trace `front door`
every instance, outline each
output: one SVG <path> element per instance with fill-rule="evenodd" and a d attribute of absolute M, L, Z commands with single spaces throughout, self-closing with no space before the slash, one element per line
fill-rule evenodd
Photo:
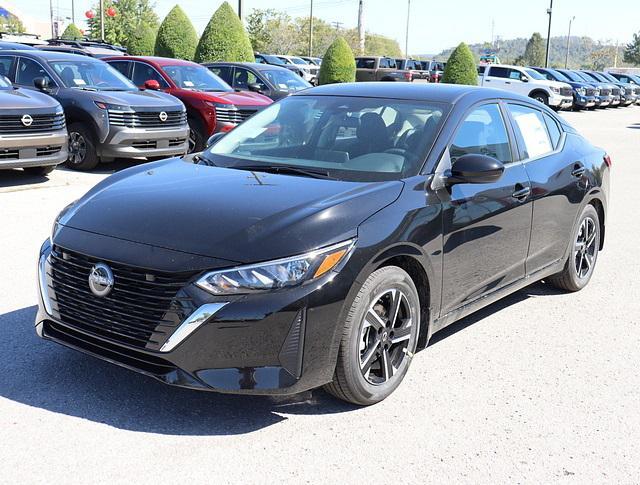
<path fill-rule="evenodd" d="M 459 126 L 449 146 L 448 153 L 453 167 L 457 158 L 466 154 L 484 154 L 504 162 L 505 170 L 499 181 L 482 184 L 456 184 L 438 192 L 443 205 L 443 276 L 442 315 L 524 277 L 532 217 L 532 207 L 529 199 L 530 183 L 522 163 L 517 160 L 512 137 L 507 128 L 501 107 L 496 101 L 474 107 Z"/>

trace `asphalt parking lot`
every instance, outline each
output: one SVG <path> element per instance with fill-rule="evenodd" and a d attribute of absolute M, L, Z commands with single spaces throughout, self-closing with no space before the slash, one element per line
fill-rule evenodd
<path fill-rule="evenodd" d="M 612 157 L 612 199 L 608 217 L 606 244 L 589 287 L 576 294 L 563 294 L 537 283 L 435 335 L 429 348 L 418 354 L 403 384 L 389 399 L 367 409 L 346 405 L 319 391 L 285 399 L 229 396 L 170 388 L 145 377 L 36 338 L 33 329 L 36 295 L 36 256 L 57 212 L 123 163 L 90 175 L 58 169 L 47 179 L 28 178 L 19 170 L 0 172 L 0 458 L 2 483 L 158 482 L 207 483 L 506 483 L 640 483 L 640 260 L 633 254 L 640 238 L 640 106 L 628 108 L 562 114 L 594 143 L 606 148 Z"/>

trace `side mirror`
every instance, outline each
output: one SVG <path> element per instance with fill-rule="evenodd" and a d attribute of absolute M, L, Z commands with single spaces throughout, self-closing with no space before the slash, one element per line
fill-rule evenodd
<path fill-rule="evenodd" d="M 153 79 L 152 79 L 145 81 L 144 86 L 145 89 L 154 90 L 158 90 L 160 89 L 160 85 L 158 81 Z"/>
<path fill-rule="evenodd" d="M 524 82 L 529 82 L 529 78 L 527 76 L 523 75 L 521 75 L 520 78 L 521 81 Z"/>
<path fill-rule="evenodd" d="M 42 91 L 46 91 L 49 87 L 49 82 L 48 78 L 44 77 L 35 77 L 33 81 L 34 86 L 38 89 Z"/>
<path fill-rule="evenodd" d="M 217 132 L 208 138 L 206 145 L 206 149 L 212 146 L 216 143 L 223 137 L 225 136 L 226 132 Z"/>
<path fill-rule="evenodd" d="M 478 154 L 468 154 L 459 157 L 452 166 L 447 182 L 450 185 L 465 183 L 478 184 L 495 182 L 501 177 L 504 170 L 504 165 L 498 160 L 492 157 Z"/>
<path fill-rule="evenodd" d="M 256 83 L 249 83 L 248 86 L 247 86 L 250 91 L 262 94 L 262 88 L 260 84 Z"/>

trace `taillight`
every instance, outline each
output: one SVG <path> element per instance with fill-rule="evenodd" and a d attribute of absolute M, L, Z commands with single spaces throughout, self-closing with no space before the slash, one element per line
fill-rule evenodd
<path fill-rule="evenodd" d="M 610 157 L 607 153 L 606 155 L 604 155 L 603 159 L 606 165 L 610 168 L 612 164 L 612 162 Z"/>

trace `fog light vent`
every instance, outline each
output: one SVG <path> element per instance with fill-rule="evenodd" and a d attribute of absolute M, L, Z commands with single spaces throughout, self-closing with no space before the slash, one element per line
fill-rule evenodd
<path fill-rule="evenodd" d="M 280 351 L 279 356 L 279 360 L 283 368 L 287 370 L 290 374 L 296 378 L 300 377 L 302 370 L 302 364 L 304 340 L 305 328 L 305 310 L 300 310 L 296 315 Z"/>

